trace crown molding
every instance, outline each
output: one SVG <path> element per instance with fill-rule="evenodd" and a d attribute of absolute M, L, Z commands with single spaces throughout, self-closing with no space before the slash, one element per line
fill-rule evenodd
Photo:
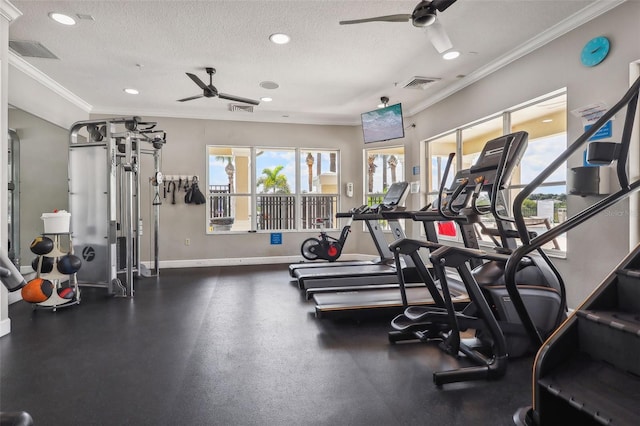
<path fill-rule="evenodd" d="M 336 116 L 327 117 L 315 114 L 299 113 L 286 113 L 286 117 L 283 116 L 284 112 L 264 112 L 258 111 L 253 113 L 235 112 L 229 112 L 225 111 L 221 112 L 191 113 L 192 112 L 183 113 L 171 110 L 129 109 L 125 112 L 120 107 L 98 106 L 92 109 L 91 114 L 116 115 L 131 115 L 149 117 L 160 117 L 209 120 L 253 122 L 258 123 L 298 124 L 311 125 L 348 126 L 360 125 L 360 122 L 354 122 L 350 117 Z"/>
<path fill-rule="evenodd" d="M 11 22 L 17 19 L 22 16 L 22 12 L 13 5 L 13 4 L 6 0 L 0 0 L 0 16 L 1 16 L 8 21 Z"/>
<path fill-rule="evenodd" d="M 9 51 L 9 64 L 41 84 L 45 87 L 69 102 L 88 113 L 92 111 L 92 106 L 70 91 L 55 81 L 26 61 L 14 52 Z"/>
<path fill-rule="evenodd" d="M 598 0 L 553 26 L 542 32 L 537 36 L 519 46 L 490 63 L 469 74 L 455 83 L 440 91 L 431 96 L 411 110 L 408 115 L 412 116 L 443 100 L 457 92 L 491 74 L 526 55 L 542 47 L 552 41 L 616 7 L 628 0 Z"/>

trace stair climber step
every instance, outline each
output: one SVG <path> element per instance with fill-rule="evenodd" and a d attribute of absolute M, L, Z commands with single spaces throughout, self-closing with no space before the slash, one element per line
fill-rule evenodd
<path fill-rule="evenodd" d="M 640 377 L 615 367 L 606 362 L 597 360 L 584 353 L 576 353 L 567 363 L 560 366 L 550 374 L 539 379 L 539 383 L 549 394 L 566 401 L 567 413 L 554 413 L 562 418 L 575 418 L 579 416 L 570 413 L 577 411 L 587 415 L 594 419 L 594 424 L 615 425 L 637 425 L 640 417 Z"/>
<path fill-rule="evenodd" d="M 580 350 L 589 354 L 592 358 L 602 360 L 631 373 L 640 376 L 640 326 L 640 314 L 615 311 L 580 310 L 576 313 L 578 317 L 578 327 Z"/>
<path fill-rule="evenodd" d="M 630 269 L 621 269 L 616 271 L 618 280 L 617 286 L 619 309 L 624 311 L 640 313 L 640 270 Z"/>

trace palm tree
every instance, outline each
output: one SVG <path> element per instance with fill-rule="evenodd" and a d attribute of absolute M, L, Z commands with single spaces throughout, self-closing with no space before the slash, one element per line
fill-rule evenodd
<path fill-rule="evenodd" d="M 313 171 L 314 158 L 312 154 L 310 153 L 309 152 L 306 158 L 306 163 L 308 167 L 308 192 L 312 192 Z"/>
<path fill-rule="evenodd" d="M 263 175 L 257 180 L 256 185 L 258 186 L 263 185 L 263 193 L 266 193 L 270 191 L 274 193 L 283 193 L 287 194 L 290 193 L 290 189 L 287 180 L 286 176 L 279 173 L 285 167 L 280 165 L 272 169 L 268 168 L 263 169 L 262 173 Z"/>
<path fill-rule="evenodd" d="M 221 162 L 226 163 L 225 170 L 228 177 L 229 187 L 229 192 L 233 192 L 234 182 L 234 178 L 235 168 L 232 163 L 234 157 L 224 155 L 226 156 L 215 156 L 215 160 Z"/>
<path fill-rule="evenodd" d="M 371 153 L 368 157 L 368 192 L 371 193 L 373 192 L 373 185 L 374 187 L 373 177 L 375 173 L 377 166 L 375 163 L 375 158 L 376 160 L 377 155 Z"/>

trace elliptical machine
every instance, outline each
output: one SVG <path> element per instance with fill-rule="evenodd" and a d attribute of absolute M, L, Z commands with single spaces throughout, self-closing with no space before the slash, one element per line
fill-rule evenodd
<path fill-rule="evenodd" d="M 494 253 L 462 247 L 452 247 L 425 241 L 406 239 L 396 241 L 390 246 L 394 253 L 411 255 L 414 261 L 419 261 L 418 249 L 423 248 L 431 250 L 429 257 L 440 285 L 440 291 L 433 295 L 438 305 L 431 307 L 409 307 L 392 321 L 393 331 L 388 335 L 391 343 L 408 340 L 439 341 L 446 352 L 456 357 L 462 354 L 476 365 L 449 371 L 435 372 L 433 378 L 436 385 L 461 381 L 500 378 L 506 373 L 507 358 L 521 356 L 535 350 L 510 300 L 504 281 L 504 269 L 516 238 L 522 237 L 513 227 L 512 220 L 501 213 L 499 192 L 508 185 L 512 172 L 526 149 L 528 134 L 524 132 L 518 132 L 488 141 L 475 165 L 469 169 L 468 175 L 453 184 L 457 187 L 445 194 L 445 183 L 454 155 L 449 157 L 440 191 L 439 213 L 443 216 L 458 220 L 465 217 L 472 221 L 489 208 L 495 218 L 497 227 L 487 233 L 500 237 L 503 243 Z M 525 257 L 519 262 L 517 282 L 529 311 L 542 335 L 549 335 L 566 316 L 566 299 L 564 285 L 558 273 L 541 249 L 539 254 Z M 463 310 L 457 311 L 449 295 L 446 267 L 456 268 L 472 301 Z M 478 194 L 483 191 L 489 192 L 490 206 L 478 206 Z M 475 329 L 475 338 L 463 339 L 460 333 L 468 329 Z M 481 265 L 472 269 L 471 260 L 482 261 Z M 468 185 L 473 186 L 472 197 L 468 196 Z M 423 276 L 426 284 L 432 276 Z M 465 201 L 460 203 L 458 198 L 465 195 Z M 433 293 L 434 286 L 428 286 Z"/>

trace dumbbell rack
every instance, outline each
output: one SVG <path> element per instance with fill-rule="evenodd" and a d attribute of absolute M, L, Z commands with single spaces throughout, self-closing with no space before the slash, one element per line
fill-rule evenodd
<path fill-rule="evenodd" d="M 79 304 L 81 300 L 77 277 L 76 273 L 70 274 L 63 274 L 58 271 L 57 264 L 59 258 L 68 254 L 73 254 L 73 248 L 71 233 L 44 233 L 41 235 L 51 238 L 54 243 L 53 250 L 45 255 L 38 256 L 38 263 L 36 273 L 38 278 L 46 279 L 52 282 L 54 286 L 51 296 L 46 301 L 33 304 L 34 308 L 50 309 L 55 312 L 58 308 L 68 307 Z M 59 296 L 57 291 L 62 283 L 69 280 L 69 284 L 74 290 L 74 297 L 71 299 L 66 299 Z M 44 256 L 54 258 L 54 263 L 51 272 L 45 273 L 41 272 L 42 264 Z M 68 251 L 62 250 L 61 237 L 68 236 Z"/>

